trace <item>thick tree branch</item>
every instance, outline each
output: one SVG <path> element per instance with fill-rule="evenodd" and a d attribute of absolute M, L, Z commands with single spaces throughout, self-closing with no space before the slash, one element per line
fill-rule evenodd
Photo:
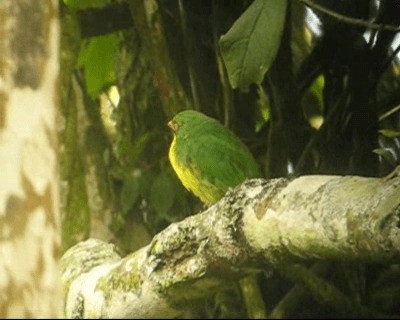
<path fill-rule="evenodd" d="M 214 290 L 221 287 L 226 280 L 242 277 L 253 270 L 262 268 L 266 270 L 306 260 L 388 261 L 400 258 L 399 220 L 400 216 L 400 177 L 396 172 L 387 178 L 369 178 L 354 176 L 304 176 L 291 180 L 284 178 L 265 180 L 261 179 L 249 180 L 233 190 L 229 191 L 221 201 L 203 212 L 171 225 L 154 237 L 149 245 L 121 259 L 111 245 L 93 239 L 79 244 L 67 251 L 62 260 L 66 300 L 66 317 L 147 317 L 179 317 L 189 303 L 210 294 Z"/>

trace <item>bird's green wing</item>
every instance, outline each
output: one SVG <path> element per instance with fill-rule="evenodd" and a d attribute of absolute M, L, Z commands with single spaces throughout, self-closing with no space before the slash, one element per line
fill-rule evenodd
<path fill-rule="evenodd" d="M 205 183 L 213 185 L 223 194 L 231 187 L 234 187 L 242 182 L 247 178 L 260 177 L 259 169 L 253 157 L 249 151 L 238 138 L 226 130 L 223 131 L 211 132 L 208 134 L 203 134 L 188 141 L 188 166 L 202 178 Z"/>

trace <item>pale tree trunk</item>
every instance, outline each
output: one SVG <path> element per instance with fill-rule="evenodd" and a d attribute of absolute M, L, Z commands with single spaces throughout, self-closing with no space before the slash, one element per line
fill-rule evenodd
<path fill-rule="evenodd" d="M 59 104 L 58 79 L 58 48 L 59 34 L 57 1 L 3 0 L 0 4 L 0 171 L 0 230 L 1 234 L 0 247 L 0 317 L 11 317 L 50 318 L 62 316 L 62 297 L 59 282 L 58 264 L 60 241 L 60 231 L 57 154 L 56 112 Z"/>

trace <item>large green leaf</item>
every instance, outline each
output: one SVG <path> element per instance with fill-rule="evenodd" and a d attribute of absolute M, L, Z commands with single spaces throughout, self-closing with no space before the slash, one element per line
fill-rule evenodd
<path fill-rule="evenodd" d="M 116 82 L 116 77 L 115 67 L 116 63 L 116 55 L 118 51 L 119 39 L 116 33 L 91 38 L 87 44 L 80 53 L 78 64 L 79 66 L 83 66 L 85 71 L 85 80 L 87 92 L 92 98 L 96 98 L 100 92 Z"/>
<path fill-rule="evenodd" d="M 243 90 L 247 90 L 249 85 L 253 83 L 260 84 L 269 68 L 273 62 L 279 47 L 283 28 L 284 26 L 287 0 L 255 0 L 248 8 L 235 22 L 228 32 L 220 38 L 219 42 L 223 59 L 227 70 L 230 83 L 233 89 L 238 87 Z"/>

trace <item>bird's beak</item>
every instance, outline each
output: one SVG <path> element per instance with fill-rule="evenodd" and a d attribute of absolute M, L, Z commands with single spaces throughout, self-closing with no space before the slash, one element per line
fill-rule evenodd
<path fill-rule="evenodd" d="M 177 132 L 178 128 L 178 127 L 177 123 L 176 123 L 171 120 L 171 121 L 168 122 L 168 126 L 175 132 Z"/>

